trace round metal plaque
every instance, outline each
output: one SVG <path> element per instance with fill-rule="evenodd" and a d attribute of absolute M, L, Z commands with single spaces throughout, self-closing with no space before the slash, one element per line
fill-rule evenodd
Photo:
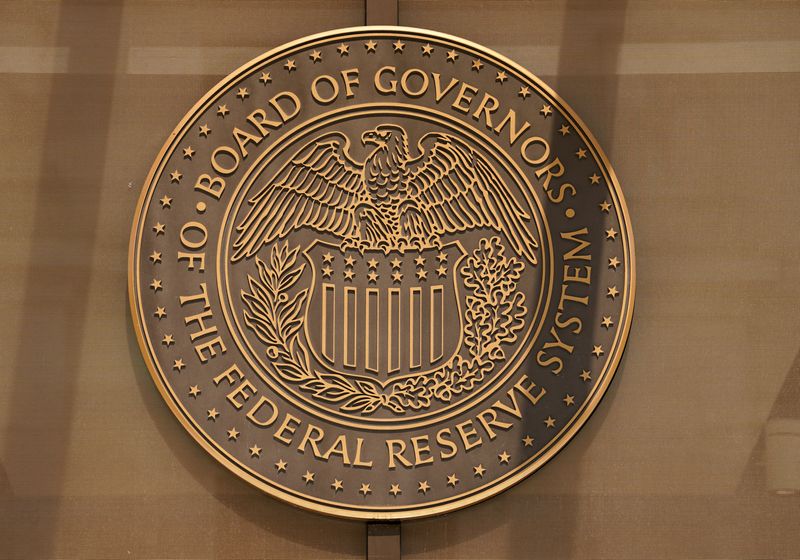
<path fill-rule="evenodd" d="M 527 70 L 486 48 L 449 35 L 403 27 L 362 27 L 319 34 L 284 45 L 240 67 L 206 94 L 178 124 L 159 154 L 144 185 L 130 240 L 129 286 L 133 320 L 143 354 L 158 389 L 182 425 L 218 462 L 268 494 L 317 512 L 359 519 L 403 519 L 443 513 L 486 499 L 532 474 L 572 438 L 600 401 L 619 362 L 631 322 L 634 293 L 633 243 L 628 215 L 615 174 L 589 131 L 563 100 Z"/>

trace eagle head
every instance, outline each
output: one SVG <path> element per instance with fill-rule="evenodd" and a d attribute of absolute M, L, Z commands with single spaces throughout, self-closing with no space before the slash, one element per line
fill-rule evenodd
<path fill-rule="evenodd" d="M 375 128 L 364 132 L 361 136 L 361 140 L 364 145 L 371 144 L 375 144 L 380 149 L 384 149 L 403 158 L 407 159 L 409 155 L 407 133 L 401 126 L 389 124 L 381 124 Z"/>

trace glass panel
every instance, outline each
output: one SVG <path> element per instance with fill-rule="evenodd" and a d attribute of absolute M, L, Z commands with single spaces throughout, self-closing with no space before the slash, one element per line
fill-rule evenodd
<path fill-rule="evenodd" d="M 800 11 L 796 2 L 533 2 L 448 0 L 400 2 L 400 23 L 457 34 L 497 50 L 539 74 L 579 113 L 603 146 L 620 177 L 634 224 L 638 266 L 637 309 L 628 349 L 612 387 L 592 419 L 566 449 L 537 474 L 488 502 L 443 517 L 403 523 L 403 556 L 410 558 L 540 558 L 800 557 L 800 238 L 797 234 L 800 108 Z M 0 99 L 3 109 L 0 268 L 0 558 L 232 557 L 364 558 L 365 525 L 308 514 L 260 494 L 209 459 L 174 419 L 151 382 L 133 335 L 126 297 L 127 253 L 131 221 L 142 181 L 171 127 L 220 77 L 261 52 L 305 34 L 363 23 L 363 0 L 353 1 L 234 2 L 4 3 L 0 6 Z"/>

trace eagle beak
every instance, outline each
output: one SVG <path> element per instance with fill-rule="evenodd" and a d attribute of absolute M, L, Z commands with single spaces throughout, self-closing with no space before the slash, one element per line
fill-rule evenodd
<path fill-rule="evenodd" d="M 365 146 L 369 143 L 373 142 L 374 140 L 369 137 L 370 134 L 373 134 L 373 131 L 365 131 L 361 136 L 361 141 L 364 146 Z"/>

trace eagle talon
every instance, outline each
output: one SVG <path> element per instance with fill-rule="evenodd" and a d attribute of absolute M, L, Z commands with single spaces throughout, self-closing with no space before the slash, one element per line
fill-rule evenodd
<path fill-rule="evenodd" d="M 374 244 L 373 248 L 382 251 L 386 255 L 388 255 L 392 248 L 391 244 L 388 240 L 384 239 L 380 239 Z"/>
<path fill-rule="evenodd" d="M 360 240 L 356 248 L 361 255 L 363 256 L 365 252 L 371 249 L 371 245 L 372 245 L 369 241 L 365 240 Z"/>
<path fill-rule="evenodd" d="M 414 235 L 405 242 L 405 251 L 412 250 L 418 253 L 420 253 L 436 245 L 436 241 L 433 237 Z"/>
<path fill-rule="evenodd" d="M 356 238 L 348 237 L 343 239 L 339 246 L 339 251 L 345 254 L 349 251 L 354 251 L 352 250 L 360 251 L 359 246 L 364 242 Z"/>

